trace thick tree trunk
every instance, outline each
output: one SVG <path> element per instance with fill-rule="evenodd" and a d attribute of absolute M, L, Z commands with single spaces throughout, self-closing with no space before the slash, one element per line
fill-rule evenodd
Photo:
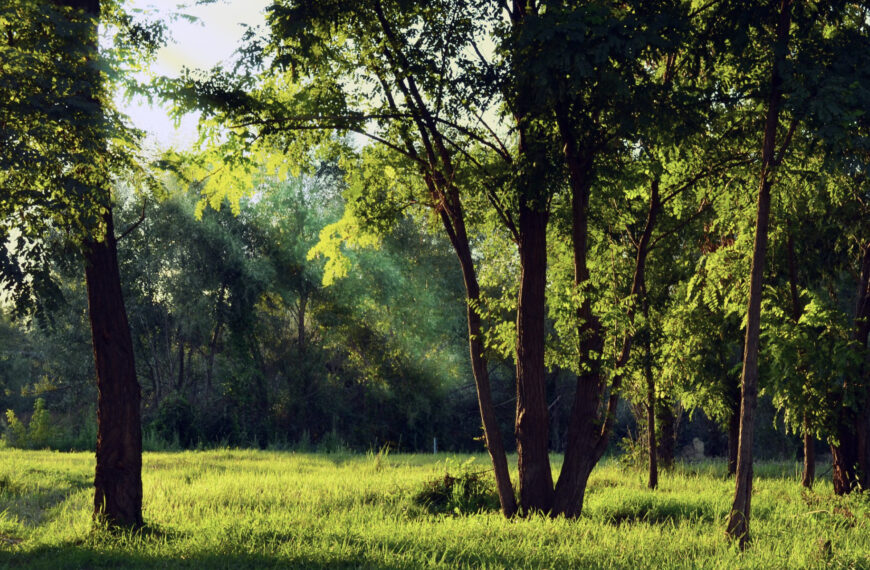
<path fill-rule="evenodd" d="M 604 345 L 604 333 L 600 322 L 592 311 L 590 299 L 586 298 L 577 312 L 579 351 L 583 371 L 578 377 L 567 434 L 567 445 L 562 469 L 556 485 L 553 514 L 574 518 L 581 514 L 588 477 L 603 454 L 608 443 L 621 380 L 618 374 L 611 385 L 611 392 L 604 407 L 603 418 L 600 411 L 605 388 L 597 355 L 601 353 Z M 557 110 L 556 116 L 568 168 L 572 193 L 572 239 L 575 287 L 581 288 L 589 279 L 590 275 L 587 264 L 588 208 L 591 186 L 592 156 L 581 155 L 577 142 L 569 125 L 568 110 L 564 107 Z M 647 222 L 639 241 L 631 292 L 636 298 L 630 312 L 632 323 L 637 303 L 645 303 L 645 266 L 652 234 L 660 207 L 659 182 L 656 178 L 652 183 Z M 622 348 L 615 367 L 620 370 L 629 359 L 633 336 L 629 333 L 623 340 Z"/>
<path fill-rule="evenodd" d="M 741 546 L 745 545 L 749 535 L 753 471 L 752 449 L 754 429 L 754 414 L 757 400 L 758 380 L 758 360 L 763 276 L 766 258 L 771 197 L 772 171 L 775 166 L 776 139 L 782 95 L 781 65 L 786 56 L 790 23 L 791 0 L 781 0 L 773 57 L 771 88 L 768 104 L 762 152 L 762 162 L 752 263 L 750 273 L 749 297 L 742 373 L 740 427 L 738 450 L 735 494 L 727 525 L 727 534 L 732 538 L 739 539 Z"/>
<path fill-rule="evenodd" d="M 136 377 L 132 339 L 122 296 L 112 215 L 110 210 L 104 217 L 107 232 L 103 241 L 88 241 L 85 245 L 86 279 L 98 390 L 98 434 L 96 458 L 94 517 L 113 526 L 136 527 L 142 526 L 142 482 L 141 478 L 142 450 L 140 411 L 140 388 Z"/>
<path fill-rule="evenodd" d="M 519 210 L 519 251 L 521 271 L 517 311 L 517 341 L 516 360 L 517 382 L 516 433 L 521 507 L 526 514 L 536 511 L 551 512 L 553 501 L 553 484 L 549 456 L 549 421 L 546 396 L 546 385 L 544 355 L 545 339 L 545 300 L 547 255 L 546 244 L 547 213 L 523 201 Z"/>
<path fill-rule="evenodd" d="M 870 381 L 867 377 L 870 366 L 866 360 L 866 354 L 870 332 L 870 242 L 863 246 L 862 264 L 856 298 L 854 338 L 864 354 L 856 376 L 843 383 L 843 401 L 848 393 L 856 403 L 851 407 L 841 402 L 838 429 L 838 445 L 831 445 L 833 460 L 833 480 L 835 494 L 846 494 L 856 489 L 870 489 L 870 421 Z"/>
<path fill-rule="evenodd" d="M 94 519 L 114 527 L 138 527 L 143 524 L 142 513 L 140 390 L 135 371 L 133 344 L 122 295 L 112 214 L 109 188 L 93 188 L 98 201 L 108 208 L 102 218 L 105 234 L 101 241 L 90 237 L 83 245 L 88 303 L 98 389 L 98 424 L 95 480 Z M 83 29 L 82 40 L 90 49 L 94 60 L 98 59 L 97 29 L 100 13 L 100 0 L 52 0 L 56 6 L 82 11 L 93 20 Z M 87 98 L 95 102 L 93 119 L 97 122 L 103 119 L 99 103 L 100 77 L 94 74 L 82 77 L 80 85 Z"/>

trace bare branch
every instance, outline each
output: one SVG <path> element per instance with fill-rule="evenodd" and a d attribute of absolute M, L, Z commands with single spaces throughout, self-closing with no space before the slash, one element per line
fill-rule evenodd
<path fill-rule="evenodd" d="M 120 236 L 116 238 L 116 242 L 120 241 L 126 237 L 140 225 L 144 220 L 146 216 L 146 209 L 147 199 L 143 198 L 142 206 L 140 216 L 137 221 L 127 228 Z"/>

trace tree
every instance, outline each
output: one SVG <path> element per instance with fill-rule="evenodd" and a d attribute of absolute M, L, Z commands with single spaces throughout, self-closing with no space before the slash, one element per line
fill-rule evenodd
<path fill-rule="evenodd" d="M 24 263 L 25 269 L 44 267 L 39 234 L 56 222 L 78 240 L 85 260 L 88 300 L 99 395 L 98 410 L 99 427 L 95 481 L 94 517 L 113 526 L 137 527 L 142 525 L 140 394 L 135 372 L 132 343 L 122 296 L 111 204 L 111 171 L 130 163 L 129 139 L 105 105 L 105 92 L 97 43 L 97 23 L 101 14 L 99 0 L 56 0 L 50 4 L 14 3 L 9 7 L 35 26 L 21 33 L 9 29 L 6 53 L 20 57 L 5 86 L 21 104 L 13 107 L 13 128 L 22 128 L 34 121 L 34 139 L 28 131 L 9 132 L 3 185 L 12 189 L 3 203 L 4 236 L 9 236 L 7 223 L 21 220 L 18 250 L 6 255 L 8 269 Z M 8 283 L 19 291 L 19 298 L 26 300 L 28 284 L 9 277 L 12 269 L 5 273 Z M 48 63 L 50 68 L 44 77 L 28 78 Z"/>

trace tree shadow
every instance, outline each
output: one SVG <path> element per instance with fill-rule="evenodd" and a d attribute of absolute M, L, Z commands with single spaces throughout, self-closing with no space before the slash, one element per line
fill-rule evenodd
<path fill-rule="evenodd" d="M 610 508 L 600 508 L 594 516 L 602 519 L 609 524 L 614 525 L 644 523 L 656 525 L 671 524 L 675 525 L 683 521 L 698 522 L 714 522 L 716 518 L 712 505 L 708 503 L 699 501 L 690 501 L 660 497 L 645 497 L 638 499 L 633 499 Z"/>
<path fill-rule="evenodd" d="M 46 521 L 51 510 L 79 491 L 93 487 L 91 480 L 83 476 L 76 476 L 32 469 L 28 469 L 27 474 L 35 473 L 49 477 L 50 484 L 42 484 L 35 486 L 30 486 L 17 481 L 13 481 L 6 477 L 0 478 L 0 512 L 4 512 L 18 519 L 23 524 L 29 526 L 37 526 Z"/>
<path fill-rule="evenodd" d="M 382 560 L 369 559 L 363 554 L 350 553 L 346 555 L 284 557 L 249 553 L 231 553 L 193 552 L 176 557 L 125 550 L 101 550 L 97 547 L 76 545 L 71 543 L 57 546 L 46 546 L 27 551 L 20 549 L 7 550 L 0 548 L 0 567 L 23 567 L 39 569 L 76 568 L 261 568 L 346 568 L 373 567 L 393 569 L 414 567 L 411 563 L 400 565 L 386 563 Z"/>

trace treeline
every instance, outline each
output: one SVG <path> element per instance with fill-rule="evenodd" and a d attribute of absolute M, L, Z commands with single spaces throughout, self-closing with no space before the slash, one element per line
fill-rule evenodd
<path fill-rule="evenodd" d="M 462 322 L 454 309 L 461 306 L 459 283 L 447 245 L 406 221 L 378 249 L 352 252 L 351 277 L 324 288 L 321 260 L 307 260 L 307 252 L 318 242 L 320 231 L 342 214 L 341 173 L 325 166 L 316 176 L 279 182 L 264 178 L 255 197 L 244 201 L 235 215 L 229 208 L 205 210 L 197 220 L 197 195 L 179 189 L 159 203 L 141 203 L 129 192 L 115 214 L 125 227 L 137 224 L 119 243 L 119 262 L 142 396 L 142 418 L 146 445 L 184 448 L 199 445 L 283 446 L 316 449 L 369 449 L 385 445 L 406 450 L 430 450 L 436 437 L 443 449 L 476 449 L 473 399 L 464 380 L 467 357 L 462 344 Z M 43 433 L 32 444 L 92 449 L 96 438 L 94 403 L 96 399 L 82 284 L 75 255 L 58 242 L 52 262 L 59 286 L 53 299 L 40 299 L 47 307 L 30 322 L 5 322 L 0 371 L 3 410 L 13 409 L 25 423 L 36 398 L 41 396 L 57 422 L 50 442 Z M 7 421 L 8 441 L 15 442 L 15 427 Z"/>
<path fill-rule="evenodd" d="M 870 482 L 870 366 L 869 107 L 870 16 L 866 2 L 658 2 L 432 1 L 285 2 L 269 6 L 266 31 L 247 34 L 235 67 L 156 81 L 148 88 L 182 112 L 202 112 L 202 147 L 145 167 L 111 129 L 84 128 L 91 124 L 114 125 L 100 76 L 71 85 L 80 113 L 58 127 L 89 148 L 84 157 L 113 168 L 82 177 L 92 163 L 44 141 L 45 162 L 34 177 L 9 146 L 9 180 L 36 193 L 19 191 L 2 203 L 8 249 L 0 273 L 19 306 L 42 306 L 58 289 L 49 230 L 65 234 L 84 257 L 99 398 L 97 500 L 120 489 L 125 508 L 105 511 L 116 522 L 140 524 L 135 512 L 139 430 L 137 377 L 162 404 L 152 421 L 179 431 L 184 424 L 261 444 L 278 424 L 297 440 L 345 430 L 347 414 L 362 414 L 367 433 L 346 436 L 353 443 L 408 433 L 426 439 L 451 411 L 426 405 L 457 401 L 444 388 L 469 370 L 503 513 L 579 517 L 590 473 L 611 444 L 620 408 L 630 401 L 644 429 L 650 488 L 657 486 L 658 464 L 672 462 L 674 409 L 701 409 L 728 430 L 736 489 L 727 532 L 743 544 L 748 536 L 759 394 L 769 396 L 781 423 L 804 440 L 804 485 L 813 485 L 815 440 L 830 445 L 836 493 L 864 490 Z M 115 232 L 109 191 L 130 171 L 141 196 L 160 198 L 167 183 L 194 190 L 197 200 L 172 192 L 143 222 Z M 134 47 L 160 41 L 160 34 L 117 15 L 114 4 L 101 15 L 117 27 L 121 54 L 139 62 Z M 319 203 L 309 191 L 323 164 L 335 165 L 324 180 L 343 199 Z M 514 442 L 506 444 L 502 392 L 510 381 Z M 99 3 L 57 2 L 87 10 L 93 60 Z M 173 206 L 183 213 L 190 242 L 172 237 Z M 554 481 L 549 451 L 564 448 L 562 470 Z M 518 488 L 514 488 L 505 452 L 516 447 Z M 123 280 L 113 266 L 117 239 Z M 52 212 L 48 225 L 33 213 Z M 162 252 L 147 264 L 149 247 Z M 121 283 L 131 306 L 120 303 Z"/>

